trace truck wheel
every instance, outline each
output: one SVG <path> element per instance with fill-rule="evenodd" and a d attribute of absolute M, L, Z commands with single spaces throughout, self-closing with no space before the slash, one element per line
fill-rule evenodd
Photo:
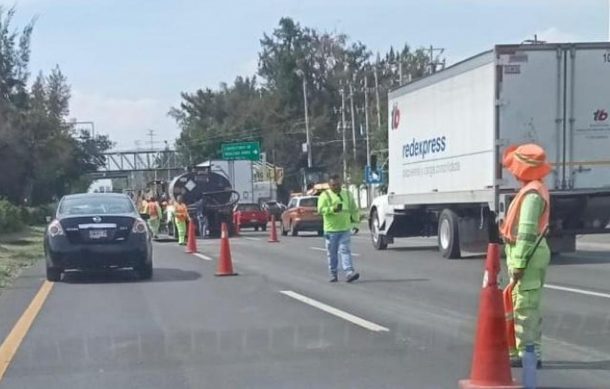
<path fill-rule="evenodd" d="M 455 212 L 449 209 L 446 209 L 441 212 L 438 223 L 438 247 L 443 257 L 449 259 L 459 259 L 461 256 L 461 252 L 459 242 L 458 221 L 458 217 Z"/>
<path fill-rule="evenodd" d="M 380 226 L 381 224 L 378 217 L 377 211 L 376 209 L 372 211 L 371 220 L 371 227 L 370 229 L 371 233 L 371 237 L 374 248 L 378 250 L 383 250 L 387 249 L 388 243 L 386 236 L 380 234 Z"/>
<path fill-rule="evenodd" d="M 254 229 L 254 231 L 259 231 L 259 227 L 257 226 L 255 226 Z"/>
<path fill-rule="evenodd" d="M 264 233 L 267 229 L 267 226 L 265 225 L 261 225 L 261 229 Z"/>

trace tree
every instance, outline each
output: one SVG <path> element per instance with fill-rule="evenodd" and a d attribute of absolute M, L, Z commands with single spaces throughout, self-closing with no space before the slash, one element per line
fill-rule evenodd
<path fill-rule="evenodd" d="M 427 70 L 428 58 L 422 49 L 413 52 L 407 44 L 400 50 L 393 49 L 371 64 L 371 54 L 366 45 L 359 41 L 351 42 L 345 34 L 323 33 L 303 26 L 289 18 L 282 18 L 271 34 L 262 34 L 258 73 L 261 80 L 237 77 L 232 86 L 222 84 L 218 90 L 200 89 L 192 93 L 183 92 L 181 105 L 169 111 L 183 131 L 177 143 L 184 160 L 193 163 L 216 157 L 222 143 L 240 140 L 260 140 L 269 161 L 285 168 L 285 182 L 296 187 L 298 180 L 297 170 L 306 165 L 306 156 L 301 150 L 301 143 L 305 142 L 303 76 L 307 85 L 308 110 L 313 147 L 314 164 L 330 171 L 341 171 L 342 156 L 341 135 L 337 130 L 341 115 L 341 88 L 347 93 L 349 83 L 355 88 L 354 100 L 358 146 L 357 162 L 354 167 L 350 156 L 350 171 L 361 171 L 366 160 L 363 138 L 358 131 L 364 120 L 362 80 L 367 77 L 371 88 L 375 67 L 379 77 L 382 125 L 380 129 L 370 122 L 372 150 L 387 149 L 387 90 L 398 86 L 398 64 L 402 63 L 403 75 L 411 74 L 413 79 L 423 76 Z M 376 104 L 369 104 L 369 117 L 376 117 Z M 348 153 L 351 153 L 351 129 L 348 129 L 350 142 Z M 351 114 L 346 112 L 349 126 Z"/>
<path fill-rule="evenodd" d="M 111 143 L 107 137 L 99 136 L 92 140 L 88 134 L 76 134 L 66 120 L 69 111 L 70 89 L 66 78 L 57 66 L 46 77 L 41 71 L 28 90 L 30 44 L 33 22 L 27 25 L 20 33 L 12 30 L 11 23 L 15 12 L 14 7 L 6 11 L 0 6 L 0 154 L 3 158 L 3 173 L 0 177 L 0 197 L 6 197 L 12 202 L 34 204 L 46 203 L 70 191 L 81 188 L 86 174 L 95 171 L 103 163 L 101 153 L 111 147 Z"/>

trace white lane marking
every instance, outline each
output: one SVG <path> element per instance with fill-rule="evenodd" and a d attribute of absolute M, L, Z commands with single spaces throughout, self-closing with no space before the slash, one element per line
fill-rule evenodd
<path fill-rule="evenodd" d="M 212 261 L 212 258 L 200 253 L 194 253 L 194 255 L 204 260 L 208 261 Z"/>
<path fill-rule="evenodd" d="M 248 237 L 244 237 L 244 239 L 254 241 L 260 241 L 261 239 L 262 238 Z"/>
<path fill-rule="evenodd" d="M 583 248 L 595 249 L 606 250 L 610 250 L 610 244 L 597 242 L 578 241 L 576 242 L 577 250 Z"/>
<path fill-rule="evenodd" d="M 609 298 L 610 300 L 610 294 L 586 290 L 575 288 L 566 287 L 552 284 L 545 284 L 544 287 L 550 289 L 564 291 L 569 292 L 586 295 L 605 298 Z"/>
<path fill-rule="evenodd" d="M 343 319 L 371 331 L 378 332 L 389 332 L 389 329 L 359 317 L 333 307 L 295 292 L 290 290 L 282 290 L 280 293 L 328 313 L 335 316 Z"/>
<path fill-rule="evenodd" d="M 315 250 L 317 251 L 326 252 L 326 250 L 325 248 L 313 247 L 309 247 L 309 249 Z M 360 255 L 359 253 L 352 253 L 352 256 L 357 257 L 361 256 Z"/>

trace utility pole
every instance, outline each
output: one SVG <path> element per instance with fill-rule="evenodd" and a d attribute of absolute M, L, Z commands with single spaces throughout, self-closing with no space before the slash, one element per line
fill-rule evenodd
<path fill-rule="evenodd" d="M 154 130 L 150 129 L 147 132 L 147 134 L 150 138 L 150 150 L 153 151 L 154 149 L 154 138 L 155 134 Z"/>
<path fill-rule="evenodd" d="M 345 106 L 345 91 L 343 87 L 340 89 L 341 99 L 341 117 L 342 139 L 342 148 L 343 154 L 342 152 L 343 170 L 343 181 L 345 182 L 347 178 L 347 150 L 346 129 Z"/>
<path fill-rule="evenodd" d="M 366 163 L 369 170 L 371 167 L 371 158 L 369 128 L 369 118 L 368 95 L 368 77 L 365 72 L 364 79 L 364 102 L 365 124 L 366 148 Z M 367 197 L 367 207 L 370 207 L 371 203 L 371 190 L 370 185 L 366 184 L 367 192 L 366 190 Z"/>
<path fill-rule="evenodd" d="M 379 89 L 378 76 L 377 67 L 378 63 L 376 63 L 374 70 L 375 91 L 376 103 L 377 125 L 377 131 L 381 130 L 381 119 L 380 104 Z"/>
<path fill-rule="evenodd" d="M 445 50 L 444 48 L 435 48 L 431 45 L 429 49 L 430 73 L 431 74 L 435 73 L 437 65 L 441 64 L 440 62 L 436 61 L 435 56 L 435 52 L 438 52 L 439 57 Z M 443 65 L 444 67 L 444 63 L 443 61 Z"/>
<path fill-rule="evenodd" d="M 153 151 L 154 149 L 154 138 L 155 134 L 154 130 L 150 129 L 147 132 L 147 133 L 150 138 L 150 150 Z M 155 188 L 156 189 L 157 182 L 156 184 L 157 178 L 157 169 L 155 168 L 154 172 Z"/>
<path fill-rule="evenodd" d="M 368 95 L 368 78 L 365 73 L 364 82 L 364 102 L 365 124 L 366 148 L 366 158 L 367 166 L 370 166 L 370 147 L 369 124 L 369 118 Z"/>
<path fill-rule="evenodd" d="M 349 83 L 350 103 L 351 118 L 352 134 L 352 142 L 353 164 L 353 169 L 356 169 L 357 165 L 357 156 L 356 133 L 355 117 L 354 102 L 354 93 L 353 86 L 352 82 Z"/>

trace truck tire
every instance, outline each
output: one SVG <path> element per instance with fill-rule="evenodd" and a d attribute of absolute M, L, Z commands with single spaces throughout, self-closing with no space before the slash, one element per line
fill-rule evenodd
<path fill-rule="evenodd" d="M 456 213 L 449 209 L 444 209 L 441 213 L 438 222 L 438 244 L 439 250 L 444 258 L 451 259 L 457 259 L 461 258 L 461 253 L 459 240 L 458 221 L 458 217 Z"/>
<path fill-rule="evenodd" d="M 372 243 L 374 248 L 378 250 L 383 250 L 387 249 L 388 243 L 387 237 L 379 233 L 381 223 L 379 219 L 378 214 L 376 209 L 373 209 L 371 216 L 371 227 L 370 225 L 371 237 Z"/>

